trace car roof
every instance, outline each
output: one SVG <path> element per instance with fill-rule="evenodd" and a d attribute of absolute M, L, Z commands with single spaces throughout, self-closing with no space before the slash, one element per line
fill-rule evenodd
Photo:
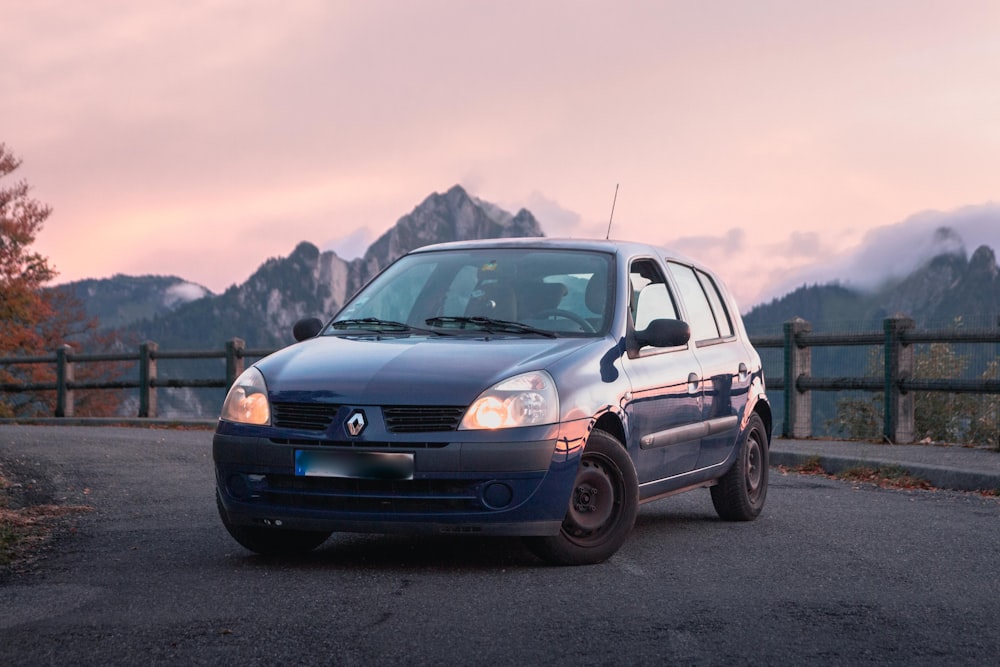
<path fill-rule="evenodd" d="M 409 254 L 440 251 L 491 248 L 585 250 L 612 253 L 624 258 L 653 255 L 691 265 L 700 265 L 696 262 L 680 254 L 661 247 L 639 242 L 605 239 L 555 238 L 546 237 L 527 237 L 523 238 L 506 238 L 484 239 L 449 242 L 425 246 L 411 251 Z"/>

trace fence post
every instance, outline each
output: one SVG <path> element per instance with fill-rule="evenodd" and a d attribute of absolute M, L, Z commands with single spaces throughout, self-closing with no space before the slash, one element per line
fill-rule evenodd
<path fill-rule="evenodd" d="M 901 337 L 905 332 L 914 328 L 914 320 L 901 314 L 884 320 L 885 343 L 884 398 L 884 422 L 883 436 L 890 443 L 901 444 L 912 443 L 915 437 L 914 397 L 912 393 L 904 393 L 900 388 L 900 381 L 910 377 L 914 369 L 914 350 L 912 346 L 901 342 Z"/>
<path fill-rule="evenodd" d="M 807 438 L 811 436 L 811 393 L 807 391 L 799 391 L 797 386 L 799 376 L 811 376 L 811 349 L 807 346 L 799 346 L 796 341 L 797 335 L 811 332 L 811 323 L 797 317 L 783 323 L 784 339 L 784 392 L 785 414 L 783 437 L 790 438 Z"/>
<path fill-rule="evenodd" d="M 244 370 L 245 364 L 243 354 L 245 347 L 245 340 L 238 338 L 234 338 L 226 342 L 226 379 L 227 389 L 232 386 L 236 379 Z"/>
<path fill-rule="evenodd" d="M 140 345 L 139 352 L 139 409 L 138 418 L 157 418 L 157 396 L 155 383 L 157 375 L 156 354 L 159 345 L 154 342 L 148 341 Z"/>
<path fill-rule="evenodd" d="M 68 357 L 73 348 L 69 345 L 62 345 L 55 350 L 56 360 L 56 377 L 57 391 L 55 411 L 55 418 L 74 417 L 74 391 L 67 386 L 74 381 L 74 369 L 73 364 Z"/>

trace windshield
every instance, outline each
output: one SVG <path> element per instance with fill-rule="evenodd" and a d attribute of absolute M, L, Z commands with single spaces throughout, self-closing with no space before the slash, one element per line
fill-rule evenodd
<path fill-rule="evenodd" d="M 612 254 L 588 251 L 537 249 L 497 249 L 493 248 L 420 253 L 401 258 L 357 294 L 338 315 L 327 333 L 341 334 L 355 327 L 383 330 L 400 326 L 447 333 L 486 332 L 514 335 L 552 335 L 597 336 L 605 333 L 610 325 L 613 288 Z"/>

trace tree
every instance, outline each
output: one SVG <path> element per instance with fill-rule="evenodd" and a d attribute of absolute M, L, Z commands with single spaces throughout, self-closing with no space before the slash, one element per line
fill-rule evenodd
<path fill-rule="evenodd" d="M 49 355 L 57 346 L 107 343 L 107 336 L 98 335 L 96 321 L 86 319 L 82 305 L 55 290 L 45 289 L 44 285 L 56 277 L 57 272 L 45 257 L 30 248 L 51 211 L 50 207 L 30 197 L 30 186 L 24 181 L 17 181 L 11 185 L 0 185 L 0 357 Z M 0 393 L 0 417 L 52 414 L 55 398 L 53 391 L 37 394 Z M 49 364 L 0 365 L 0 384 L 54 381 L 54 367 Z M 121 396 L 91 392 L 79 404 L 78 414 L 105 415 L 112 414 Z M 125 371 L 120 364 L 89 364 L 76 375 L 79 380 L 95 378 L 108 379 Z M 21 165 L 21 161 L 0 141 L 0 179 L 10 176 Z"/>
<path fill-rule="evenodd" d="M 941 442 L 1000 447 L 1000 400 L 997 396 L 938 392 L 917 392 L 914 397 L 915 438 L 919 441 Z M 933 343 L 918 348 L 914 360 L 914 378 L 943 379 L 977 376 L 981 379 L 996 379 L 1000 373 L 1000 359 L 989 360 L 981 373 L 969 372 L 970 358 L 957 352 L 953 345 L 945 343 Z M 883 395 L 876 394 L 865 398 L 848 397 L 837 400 L 837 416 L 826 424 L 833 434 L 853 440 L 875 440 L 881 437 L 883 426 Z M 877 377 L 884 372 L 884 363 L 881 349 L 872 349 L 865 374 L 869 377 Z M 956 328 L 961 327 L 961 321 L 956 319 Z"/>
<path fill-rule="evenodd" d="M 55 277 L 56 272 L 40 254 L 28 250 L 51 211 L 49 207 L 29 197 L 29 186 L 25 181 L 20 181 L 11 186 L 0 187 L 0 352 L 4 353 L 37 347 L 40 342 L 36 326 L 51 315 L 39 294 L 41 286 Z M 0 178 L 8 176 L 20 166 L 21 161 L 8 150 L 5 144 L 0 143 Z"/>

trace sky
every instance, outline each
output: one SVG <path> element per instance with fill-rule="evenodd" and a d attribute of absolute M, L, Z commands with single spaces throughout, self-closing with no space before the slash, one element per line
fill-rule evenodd
<path fill-rule="evenodd" d="M 728 283 L 743 310 L 802 284 L 835 280 L 866 285 L 913 266 L 935 250 L 935 229 L 950 226 L 970 253 L 981 243 L 1000 249 L 1000 3 L 995 0 L 691 0 L 633 1 L 334 0 L 48 1 L 0 0 L 0 141 L 24 161 L 12 178 L 30 182 L 32 196 L 53 208 L 34 246 L 59 272 L 56 283 L 126 274 L 176 275 L 218 292 L 246 280 L 267 258 L 287 255 L 303 239 L 352 259 L 432 193 L 460 184 L 471 194 L 510 211 L 531 210 L 548 236 L 605 237 L 617 186 L 610 237 L 655 242 L 708 264 Z"/>

